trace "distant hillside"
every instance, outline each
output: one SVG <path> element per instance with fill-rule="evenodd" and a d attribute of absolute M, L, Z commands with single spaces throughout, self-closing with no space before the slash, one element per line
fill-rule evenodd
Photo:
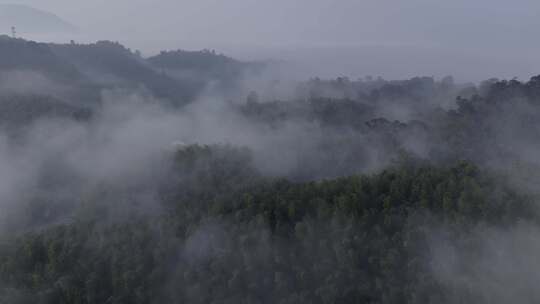
<path fill-rule="evenodd" d="M 77 28 L 73 25 L 63 20 L 57 16 L 51 13 L 23 5 L 13 4 L 0 4 L 0 33 L 9 34 L 12 26 L 15 26 L 20 33 L 24 34 L 30 33 L 34 34 L 55 33 L 69 33 L 77 31 Z"/>
<path fill-rule="evenodd" d="M 0 72 L 21 71 L 36 72 L 53 81 L 70 88 L 70 96 L 60 99 L 73 99 L 91 102 L 99 98 L 102 89 L 109 88 L 146 89 L 154 96 L 169 101 L 175 105 L 182 105 L 194 99 L 210 84 L 225 91 L 234 89 L 246 72 L 253 72 L 262 68 L 263 64 L 242 62 L 226 56 L 207 51 L 191 52 L 185 51 L 163 52 L 156 56 L 146 59 L 117 42 L 104 41 L 88 44 L 68 43 L 70 44 L 42 43 L 0 35 Z"/>
<path fill-rule="evenodd" d="M 158 97 L 165 98 L 175 102 L 182 102 L 193 98 L 196 94 L 205 84 L 186 80 L 181 82 L 171 77 L 152 68 L 144 59 L 117 42 L 102 41 L 92 44 L 50 44 L 51 49 L 60 57 L 73 64 L 87 76 L 96 81 L 104 80 L 107 84 L 131 86 L 130 87 L 144 86 Z"/>
<path fill-rule="evenodd" d="M 82 77 L 78 70 L 72 64 L 55 54 L 51 49 L 48 44 L 29 41 L 21 39 L 13 39 L 7 36 L 0 36 L 0 48 L 1 52 L 0 61 L 0 71 L 19 70 L 31 70 L 40 72 L 56 80 L 71 81 Z"/>
<path fill-rule="evenodd" d="M 181 105 L 193 99 L 205 86 L 209 79 L 205 77 L 178 79 L 154 67 L 142 57 L 117 42 L 103 41 L 90 44 L 65 44 L 41 43 L 20 39 L 15 39 L 3 34 L 0 38 L 0 48 L 2 55 L 0 59 L 0 72 L 19 71 L 35 71 L 54 81 L 71 86 L 79 93 L 78 99 L 83 97 L 87 100 L 98 95 L 102 88 L 126 88 L 133 89 L 144 88 L 149 90 L 154 96 L 168 100 L 176 105 Z"/>
<path fill-rule="evenodd" d="M 177 50 L 175 51 L 164 51 L 157 55 L 147 59 L 150 64 L 156 68 L 160 69 L 177 78 L 182 79 L 186 79 L 201 78 L 217 80 L 221 82 L 224 87 L 232 85 L 234 81 L 242 77 L 245 72 L 255 72 L 263 68 L 264 64 L 262 63 L 242 62 L 211 50 L 193 51 Z"/>
<path fill-rule="evenodd" d="M 90 109 L 85 107 L 66 103 L 49 96 L 31 95 L 21 96 L 23 95 L 8 95 L 0 94 L 0 129 L 19 127 L 25 126 L 43 117 L 57 117 L 70 118 L 78 120 L 85 120 L 91 117 L 92 114 Z"/>
<path fill-rule="evenodd" d="M 198 51 L 190 51 L 178 50 L 176 51 L 163 51 L 159 54 L 148 59 L 148 61 L 157 67 L 175 69 L 198 70 L 214 70 L 226 67 L 231 67 L 241 65 L 241 62 L 221 54 L 216 54 L 215 51 L 206 50 Z"/>

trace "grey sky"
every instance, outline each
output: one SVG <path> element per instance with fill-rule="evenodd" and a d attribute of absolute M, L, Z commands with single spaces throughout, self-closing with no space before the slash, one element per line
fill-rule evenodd
<path fill-rule="evenodd" d="M 443 1 L 429 0 L 178 0 L 95 0 L 90 1 L 70 0 L 13 0 L 9 3 L 26 4 L 52 12 L 83 29 L 91 37 L 123 41 L 134 47 L 153 52 L 163 48 L 196 48 L 209 47 L 242 52 L 247 54 L 247 48 L 265 49 L 269 55 L 274 56 L 270 50 L 304 47 L 351 47 L 355 46 L 418 47 L 424 49 L 442 49 L 469 57 L 480 56 L 488 52 L 494 59 L 511 62 L 518 56 L 522 66 L 540 67 L 536 55 L 540 49 L 540 43 L 537 37 L 540 30 L 540 0 L 447 0 Z M 537 60 L 530 64 L 524 60 Z M 519 70 L 520 75 L 529 72 Z"/>

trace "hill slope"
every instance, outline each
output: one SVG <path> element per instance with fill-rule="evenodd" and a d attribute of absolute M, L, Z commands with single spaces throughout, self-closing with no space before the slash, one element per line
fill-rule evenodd
<path fill-rule="evenodd" d="M 43 34 L 44 33 L 65 33 L 74 32 L 78 29 L 71 24 L 63 20 L 54 14 L 27 6 L 14 4 L 0 4 L 0 32 L 8 33 L 13 25 L 23 33 Z"/>

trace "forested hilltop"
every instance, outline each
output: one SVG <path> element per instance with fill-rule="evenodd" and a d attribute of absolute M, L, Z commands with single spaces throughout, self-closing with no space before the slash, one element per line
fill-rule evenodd
<path fill-rule="evenodd" d="M 490 79 L 480 84 L 462 84 L 449 77 L 441 79 L 426 77 L 389 81 L 381 78 L 284 80 L 277 77 L 270 63 L 247 63 L 210 51 L 165 51 L 148 59 L 116 42 L 48 44 L 4 37 L 0 38 L 0 262 L 0 303 L 102 304 L 113 303 L 536 303 L 540 298 L 537 288 L 540 223 L 539 209 L 540 75 L 527 81 Z"/>
<path fill-rule="evenodd" d="M 143 88 L 156 97 L 166 100 L 174 105 L 183 105 L 197 96 L 210 81 L 227 82 L 227 86 L 234 86 L 242 73 L 261 68 L 265 64 L 241 62 L 209 50 L 164 52 L 151 58 L 143 58 L 139 51 L 129 49 L 117 42 L 107 41 L 100 41 L 90 44 L 81 44 L 74 42 L 68 44 L 44 43 L 11 38 L 7 36 L 0 36 L 0 45 L 2 52 L 0 67 L 2 71 L 22 71 L 33 72 L 73 89 L 79 95 L 63 97 L 85 100 L 89 103 L 95 102 L 101 90 L 109 88 L 139 89 Z M 188 68 L 190 73 L 184 77 L 177 77 L 180 72 L 188 72 Z"/>

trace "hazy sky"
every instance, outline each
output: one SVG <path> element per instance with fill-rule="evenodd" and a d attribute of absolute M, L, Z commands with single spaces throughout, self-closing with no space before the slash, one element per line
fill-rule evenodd
<path fill-rule="evenodd" d="M 216 41 L 239 44 L 324 44 L 333 43 L 348 44 L 383 43 L 414 43 L 435 44 L 487 39 L 490 44 L 495 44 L 506 35 L 517 43 L 520 39 L 533 41 L 535 37 L 515 37 L 522 31 L 531 34 L 540 27 L 540 0 L 454 0 L 450 1 L 424 0 L 222 0 L 96 0 L 89 1 L 71 0 L 13 0 L 12 3 L 22 3 L 53 12 L 88 31 L 117 36 L 143 35 L 159 38 L 203 41 Z"/>
<path fill-rule="evenodd" d="M 212 47 L 228 50 L 249 56 L 254 54 L 247 49 L 265 49 L 268 55 L 273 56 L 277 49 L 289 50 L 301 47 L 372 46 L 420 48 L 424 51 L 437 49 L 471 58 L 481 57 L 487 52 L 496 60 L 510 63 L 517 61 L 523 67 L 540 67 L 536 55 L 540 49 L 540 42 L 537 38 L 540 31 L 540 0 L 449 0 L 445 1 L 429 0 L 220 0 L 96 0 L 89 1 L 71 0 L 14 0 L 9 3 L 26 4 L 52 12 L 74 24 L 93 37 L 123 41 L 135 47 L 148 51 L 155 51 L 161 48 L 191 48 Z M 515 72 L 526 74 L 528 71 L 519 70 Z M 525 60 L 537 60 L 532 63 Z"/>

